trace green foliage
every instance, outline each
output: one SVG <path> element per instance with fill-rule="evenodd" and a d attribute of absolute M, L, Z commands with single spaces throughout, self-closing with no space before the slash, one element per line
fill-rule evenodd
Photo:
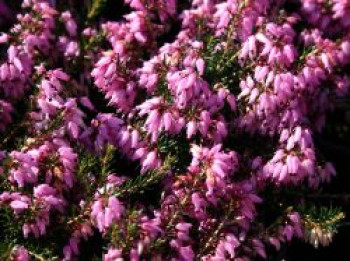
<path fill-rule="evenodd" d="M 304 224 L 305 230 L 305 240 L 310 243 L 316 248 L 320 245 L 327 246 L 331 243 L 333 236 L 337 231 L 337 229 L 344 219 L 345 215 L 339 207 L 335 207 L 329 206 L 330 207 L 322 206 L 319 207 L 314 205 L 310 207 L 301 207 L 299 211 L 300 211 L 302 219 Z"/>
<path fill-rule="evenodd" d="M 190 148 L 190 144 L 187 142 L 186 137 L 184 132 L 182 132 L 176 136 L 164 133 L 161 133 L 157 141 L 157 149 L 160 155 L 164 156 L 168 155 L 172 158 L 171 161 L 172 164 L 171 167 L 172 170 L 177 173 L 181 173 L 185 171 L 191 160 L 191 155 L 189 154 Z"/>
<path fill-rule="evenodd" d="M 221 39 L 210 37 L 206 41 L 207 43 L 203 55 L 206 64 L 205 79 L 211 84 L 213 88 L 219 87 L 223 87 L 228 89 L 232 94 L 237 94 L 240 92 L 239 83 L 242 78 L 244 74 L 244 69 L 238 62 L 238 53 L 239 48 L 234 46 L 220 46 Z"/>
<path fill-rule="evenodd" d="M 160 182 L 170 171 L 174 161 L 174 157 L 167 157 L 162 167 L 156 170 L 149 171 L 145 174 L 141 176 L 137 176 L 136 178 L 126 181 L 121 187 L 117 188 L 113 194 L 119 198 L 124 197 L 130 197 L 135 194 L 139 195 L 142 194 L 151 187 L 156 184 Z"/>
<path fill-rule="evenodd" d="M 123 220 L 119 223 L 114 224 L 112 229 L 111 232 L 111 238 L 114 245 L 121 248 L 126 249 L 126 252 L 131 249 L 133 241 L 140 236 L 140 229 L 138 220 L 140 216 L 141 212 L 140 211 L 135 209 L 130 209 L 125 215 L 125 219 Z"/>
<path fill-rule="evenodd" d="M 9 260 L 11 255 L 12 250 L 14 246 L 13 243 L 2 241 L 0 241 L 0 260 L 2 261 Z"/>
<path fill-rule="evenodd" d="M 86 17 L 90 20 L 92 20 L 98 17 L 104 8 L 107 3 L 107 0 L 92 0 L 91 4 L 91 8 L 88 14 L 88 17 Z"/>
<path fill-rule="evenodd" d="M 160 79 L 158 83 L 157 88 L 155 91 L 155 95 L 157 95 L 163 97 L 168 103 L 172 103 L 173 101 L 173 96 L 170 91 L 168 87 L 168 83 L 167 82 L 165 73 L 162 73 Z"/>
<path fill-rule="evenodd" d="M 12 210 L 8 208 L 0 208 L 0 229 L 1 233 L 0 242 L 0 261 L 10 260 L 12 254 L 18 245 L 24 245 L 32 258 L 31 260 L 46 261 L 50 260 L 51 261 L 58 260 L 57 253 L 59 238 L 63 235 L 60 230 L 59 233 L 54 233 L 58 231 L 58 230 L 49 233 L 40 239 L 40 240 L 32 238 L 31 240 L 26 240 L 23 238 L 21 226 L 19 226 L 22 222 L 15 219 L 13 215 Z M 62 237 L 63 240 L 66 237 Z M 55 227 L 58 229 L 60 227 Z"/>

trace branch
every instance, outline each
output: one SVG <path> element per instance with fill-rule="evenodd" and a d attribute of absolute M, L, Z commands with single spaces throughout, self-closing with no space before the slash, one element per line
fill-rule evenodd
<path fill-rule="evenodd" d="M 91 20 L 92 20 L 98 16 L 101 12 L 103 8 L 107 2 L 107 0 L 94 0 L 92 4 L 92 5 L 91 9 L 88 14 L 88 19 Z"/>

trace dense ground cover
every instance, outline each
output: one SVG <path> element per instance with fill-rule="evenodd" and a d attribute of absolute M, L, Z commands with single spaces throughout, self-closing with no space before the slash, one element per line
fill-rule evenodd
<path fill-rule="evenodd" d="M 1 24 L 4 30 L 0 37 L 0 260 L 216 260 L 281 260 L 288 251 L 285 247 L 294 239 L 310 243 L 314 247 L 329 245 L 345 215 L 340 206 L 350 198 L 333 194 L 347 190 L 325 186 L 337 173 L 330 160 L 337 161 L 331 151 L 346 158 L 349 143 L 346 109 L 350 83 L 350 2 L 346 0 L 284 0 L 209 0 L 177 1 L 173 0 L 67 1 L 25 0 L 21 3 L 0 1 Z"/>

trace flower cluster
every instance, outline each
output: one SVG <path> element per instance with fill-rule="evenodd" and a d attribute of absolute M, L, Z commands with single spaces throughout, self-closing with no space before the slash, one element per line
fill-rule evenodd
<path fill-rule="evenodd" d="M 303 217 L 297 209 L 304 200 L 290 202 L 283 195 L 293 186 L 293 191 L 316 190 L 336 174 L 335 167 L 318 153 L 313 136 L 325 127 L 327 113 L 333 109 L 338 99 L 350 93 L 350 4 L 348 0 L 309 0 L 305 1 L 245 0 L 125 0 L 117 19 L 110 21 L 102 15 L 106 1 L 94 0 L 90 6 L 76 10 L 70 1 L 24 0 L 17 22 L 9 31 L 0 34 L 0 231 L 4 230 L 2 215 L 11 215 L 17 226 L 4 240 L 9 246 L 9 260 L 71 260 L 101 258 L 106 261 L 125 260 L 230 260 L 245 261 L 268 257 L 272 245 L 279 251 L 281 244 L 306 235 Z M 0 0 L 0 15 L 5 6 Z M 271 189 L 276 192 L 271 198 Z"/>

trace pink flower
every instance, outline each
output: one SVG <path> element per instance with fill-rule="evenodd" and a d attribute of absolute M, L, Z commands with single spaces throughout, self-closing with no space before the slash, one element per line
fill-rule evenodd
<path fill-rule="evenodd" d="M 28 261 L 30 260 L 30 256 L 27 249 L 25 247 L 21 246 L 17 247 L 16 247 L 14 251 L 13 251 L 15 255 L 14 260 L 19 261 Z"/>
<path fill-rule="evenodd" d="M 192 246 L 188 246 L 186 247 L 180 247 L 179 252 L 179 253 L 181 257 L 184 261 L 190 261 L 194 260 L 195 255 L 191 247 Z"/>
<path fill-rule="evenodd" d="M 122 255 L 122 251 L 118 249 L 115 249 L 111 248 L 107 250 L 109 251 L 104 255 L 103 260 L 106 261 L 121 261 L 123 260 Z"/>
<path fill-rule="evenodd" d="M 190 139 L 196 132 L 196 123 L 194 121 L 190 121 L 187 125 L 187 138 Z"/>
<path fill-rule="evenodd" d="M 201 58 L 197 60 L 196 63 L 196 67 L 198 71 L 200 76 L 203 76 L 205 68 L 205 63 L 203 59 Z"/>
<path fill-rule="evenodd" d="M 72 18 L 71 13 L 68 11 L 66 11 L 62 13 L 61 16 L 65 24 L 65 27 L 70 36 L 75 37 L 77 33 L 77 26 L 75 22 Z"/>
<path fill-rule="evenodd" d="M 85 28 L 81 12 L 61 11 L 71 7 L 64 0 L 56 11 L 56 1 L 24 0 L 15 24 L 6 32 L 0 34 L 1 53 L 0 74 L 0 135 L 3 139 L 0 154 L 0 173 L 5 189 L 0 195 L 0 205 L 14 212 L 15 219 L 20 221 L 24 241 L 35 237 L 34 244 L 46 234 L 61 233 L 67 243 L 59 250 L 66 261 L 89 257 L 81 256 L 83 241 L 93 236 L 101 239 L 97 244 L 107 250 L 102 259 L 108 261 L 137 260 L 227 260 L 244 261 L 270 257 L 265 247 L 272 244 L 278 251 L 283 243 L 304 235 L 303 216 L 295 211 L 275 216 L 281 225 L 271 229 L 259 219 L 261 209 L 272 202 L 265 195 L 266 189 L 277 192 L 282 202 L 284 190 L 317 189 L 337 173 L 333 165 L 320 158 L 314 144 L 315 132 L 323 129 L 327 121 L 327 115 L 335 108 L 337 99 L 349 94 L 350 78 L 346 70 L 350 63 L 350 6 L 348 0 L 304 0 L 290 8 L 288 1 L 249 0 L 196 0 L 183 2 L 174 0 L 126 0 L 126 14 L 110 22 L 103 11 L 98 17 L 88 17 L 95 26 Z M 29 261 L 31 253 L 23 247 L 15 246 L 9 258 Z M 0 0 L 0 24 L 7 18 L 4 1 Z M 215 234 L 208 249 L 202 241 Z M 54 240 L 51 246 L 61 246 Z"/>
<path fill-rule="evenodd" d="M 108 199 L 108 203 L 106 204 L 100 199 L 96 200 L 92 205 L 92 209 L 91 216 L 92 220 L 96 225 L 100 232 L 103 232 L 110 227 L 113 223 L 118 221 L 121 217 L 124 211 L 124 208 L 117 198 L 111 195 Z"/>
<path fill-rule="evenodd" d="M 10 203 L 11 208 L 13 209 L 16 214 L 19 214 L 25 210 L 28 209 L 29 206 L 27 202 L 24 202 L 20 200 L 15 200 Z"/>

